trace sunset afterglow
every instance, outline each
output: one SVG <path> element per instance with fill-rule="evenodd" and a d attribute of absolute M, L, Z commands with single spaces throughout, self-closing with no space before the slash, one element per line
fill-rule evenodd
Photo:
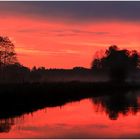
<path fill-rule="evenodd" d="M 97 51 L 104 51 L 109 45 L 115 44 L 122 48 L 135 49 L 139 51 L 140 42 L 139 38 L 140 34 L 140 22 L 138 18 L 138 14 L 134 14 L 139 11 L 138 10 L 137 2 L 131 2 L 132 6 L 130 7 L 128 2 L 127 5 L 124 3 L 115 2 L 117 3 L 106 2 L 105 9 L 101 10 L 102 14 L 97 14 L 93 13 L 99 11 L 97 8 L 102 8 L 103 2 L 95 3 L 97 2 L 75 2 L 55 2 L 13 2 L 0 2 L 0 14 L 3 15 L 0 21 L 1 25 L 0 30 L 0 34 L 3 35 L 9 36 L 15 45 L 16 52 L 17 52 L 19 61 L 24 65 L 29 67 L 38 66 L 44 66 L 47 68 L 71 68 L 77 66 L 90 67 L 92 59 L 93 59 Z M 124 11 L 133 9 L 134 11 L 128 18 Z M 83 14 L 81 8 L 85 8 L 87 14 Z M 111 9 L 105 10 L 111 6 L 109 5 L 113 5 Z M 107 13 L 112 12 L 112 15 Z M 127 14 L 131 14 L 128 11 Z"/>
<path fill-rule="evenodd" d="M 44 138 L 61 139 L 92 139 L 123 138 L 127 139 L 132 138 L 140 138 L 140 55 L 140 1 L 0 1 L 0 89 L 0 138 L 28 138 L 40 139 Z"/>

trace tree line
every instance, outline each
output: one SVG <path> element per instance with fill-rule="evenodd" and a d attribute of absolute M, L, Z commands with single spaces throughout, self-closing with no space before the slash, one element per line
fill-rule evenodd
<path fill-rule="evenodd" d="M 136 50 L 130 51 L 126 49 L 120 49 L 115 45 L 114 45 L 105 50 L 105 54 L 100 58 L 94 58 L 91 65 L 91 69 L 87 69 L 82 67 L 74 67 L 71 71 L 74 73 L 79 73 L 92 71 L 95 75 L 103 73 L 109 76 L 111 82 L 125 82 L 125 81 L 130 74 L 140 70 L 140 56 L 138 52 Z M 28 82 L 38 82 L 46 76 L 46 72 L 49 71 L 54 71 L 58 74 L 62 74 L 67 70 L 59 69 L 47 69 L 44 67 L 40 67 L 38 68 L 34 67 L 31 69 L 27 67 L 24 66 L 18 62 L 17 55 L 15 51 L 15 46 L 12 42 L 8 37 L 0 36 L 0 83 L 11 82 L 23 82 L 21 83 Z"/>

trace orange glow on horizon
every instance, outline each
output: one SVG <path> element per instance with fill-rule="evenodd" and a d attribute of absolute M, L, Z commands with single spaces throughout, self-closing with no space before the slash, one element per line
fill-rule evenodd
<path fill-rule="evenodd" d="M 31 67 L 36 66 L 44 66 L 47 68 L 71 68 L 77 66 L 90 67 L 92 59 L 93 59 L 97 51 L 104 50 L 111 45 L 114 44 L 121 48 L 126 48 L 131 50 L 134 49 L 139 51 L 140 39 L 139 41 L 140 31 L 138 27 L 140 24 L 139 22 L 130 22 L 132 23 L 121 21 L 108 21 L 98 22 L 76 23 L 78 22 L 69 23 L 62 21 L 52 21 L 44 19 L 37 19 L 29 17 L 24 16 L 20 17 L 16 15 L 8 18 L 8 17 L 4 19 L 0 19 L 1 27 L 1 35 L 6 35 L 11 38 L 15 45 L 15 49 L 17 53 L 20 63 L 31 68 Z"/>

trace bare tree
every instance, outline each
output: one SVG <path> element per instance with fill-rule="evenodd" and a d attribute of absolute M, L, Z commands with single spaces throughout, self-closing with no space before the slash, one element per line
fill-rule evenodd
<path fill-rule="evenodd" d="M 17 59 L 16 54 L 14 49 L 15 47 L 11 40 L 7 37 L 3 36 L 0 36 L 0 82 L 2 82 L 6 81 L 6 72 L 5 70 L 7 66 L 12 65 L 16 63 L 17 63 Z"/>
<path fill-rule="evenodd" d="M 15 64 L 17 61 L 15 50 L 14 51 L 15 46 L 14 45 L 8 37 L 6 37 L 0 36 L 0 65 L 1 67 L 4 66 L 11 64 Z"/>

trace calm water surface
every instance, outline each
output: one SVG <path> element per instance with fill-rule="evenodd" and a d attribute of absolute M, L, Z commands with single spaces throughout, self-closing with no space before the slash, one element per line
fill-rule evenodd
<path fill-rule="evenodd" d="M 0 138 L 140 138 L 140 114 L 139 110 L 140 104 L 140 96 L 139 92 L 128 92 L 127 94 L 121 95 L 107 96 L 92 98 L 84 99 L 80 101 L 65 104 L 64 106 L 58 107 L 52 107 L 43 109 L 29 114 L 25 114 L 19 117 L 6 119 L 4 120 L 0 120 Z"/>

